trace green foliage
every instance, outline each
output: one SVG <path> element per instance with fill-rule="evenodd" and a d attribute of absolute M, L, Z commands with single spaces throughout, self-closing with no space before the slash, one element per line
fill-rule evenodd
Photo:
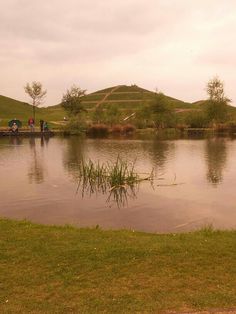
<path fill-rule="evenodd" d="M 63 95 L 61 103 L 62 107 L 70 114 L 68 115 L 75 115 L 75 116 L 84 111 L 85 111 L 84 107 L 82 104 L 82 97 L 85 96 L 86 90 L 82 90 L 81 88 L 74 85 L 68 90 L 67 90 L 66 94 Z"/>
<path fill-rule="evenodd" d="M 65 134 L 75 135 L 83 133 L 87 128 L 87 126 L 84 118 L 80 116 L 81 117 L 72 117 L 69 122 L 65 125 L 63 126 L 63 130 Z"/>
<path fill-rule="evenodd" d="M 170 127 L 174 125 L 175 123 L 174 111 L 171 109 L 169 101 L 167 97 L 162 93 L 156 93 L 154 99 L 150 105 L 150 112 L 152 113 L 154 124 L 156 128 L 161 128 Z"/>
<path fill-rule="evenodd" d="M 185 121 L 188 126 L 192 128 L 203 128 L 208 126 L 209 120 L 205 112 L 201 111 L 193 111 L 195 112 L 190 112 L 186 117 L 186 121 Z"/>
<path fill-rule="evenodd" d="M 105 121 L 106 119 L 106 113 L 104 109 L 103 110 L 102 106 L 97 106 L 99 107 L 96 107 L 92 114 L 92 121 L 97 124 L 97 123 L 101 123 Z"/>
<path fill-rule="evenodd" d="M 225 95 L 224 90 L 224 85 L 222 81 L 217 77 L 215 77 L 207 83 L 207 88 L 206 88 L 209 98 L 206 104 L 206 114 L 210 122 L 214 123 L 213 124 L 217 123 L 224 122 L 227 120 L 228 112 L 228 105 L 230 101 Z"/>
<path fill-rule="evenodd" d="M 228 117 L 228 107 L 226 103 L 222 101 L 208 100 L 206 103 L 205 112 L 209 122 L 215 123 L 219 123 L 226 122 Z"/>
<path fill-rule="evenodd" d="M 83 159 L 79 165 L 78 172 L 80 183 L 84 188 L 88 186 L 93 191 L 101 191 L 105 192 L 105 190 L 123 187 L 127 185 L 133 185 L 138 183 L 143 180 L 147 180 L 148 178 L 142 179 L 141 178 L 134 168 L 135 164 L 134 162 L 130 163 L 122 159 L 118 156 L 115 162 L 110 162 L 104 163 L 94 162 L 90 160 L 86 162 Z M 152 173 L 148 179 L 152 177 Z"/>
<path fill-rule="evenodd" d="M 121 116 L 121 115 L 120 111 L 118 107 L 114 105 L 110 105 L 106 111 L 105 118 L 105 122 L 111 125 L 116 124 L 114 123 L 119 123 Z"/>

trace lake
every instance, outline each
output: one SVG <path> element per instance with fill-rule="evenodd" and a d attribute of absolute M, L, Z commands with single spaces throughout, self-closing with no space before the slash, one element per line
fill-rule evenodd
<path fill-rule="evenodd" d="M 198 229 L 205 226 L 211 225 L 216 228 L 227 229 L 236 228 L 236 193 L 234 184 L 236 180 L 236 140 L 229 138 L 204 138 L 166 140 L 154 138 L 146 139 L 139 138 L 93 139 L 85 139 L 76 137 L 32 138 L 24 138 L 18 137 L 0 138 L 0 216 L 17 219 L 26 219 L 34 222 L 46 224 L 71 224 L 82 227 L 92 227 L 99 226 L 105 229 L 127 229 L 161 233 L 170 232 L 179 232 Z M 153 170 L 155 174 L 153 182 L 143 181 L 135 188 L 117 196 L 108 191 L 92 190 L 78 185 L 78 166 L 81 160 L 90 160 L 104 162 L 114 162 L 118 156 L 130 162 L 135 162 L 135 171 L 145 176 Z"/>

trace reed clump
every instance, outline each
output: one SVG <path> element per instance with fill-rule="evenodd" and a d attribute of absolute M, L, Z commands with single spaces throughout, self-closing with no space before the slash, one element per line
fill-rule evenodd
<path fill-rule="evenodd" d="M 118 156 L 114 163 L 109 162 L 105 163 L 95 162 L 89 159 L 86 163 L 83 159 L 79 165 L 78 173 L 79 181 L 79 185 L 82 189 L 82 193 L 89 190 L 90 194 L 96 192 L 100 192 L 104 193 L 108 191 L 110 192 L 116 189 L 124 189 L 137 186 L 141 181 L 146 180 L 153 180 L 153 172 L 149 175 L 143 178 L 135 171 L 135 162 L 129 162 L 123 160 Z"/>

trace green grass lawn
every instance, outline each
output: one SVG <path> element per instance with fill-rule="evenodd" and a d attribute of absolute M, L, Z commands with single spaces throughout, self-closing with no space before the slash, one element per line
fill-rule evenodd
<path fill-rule="evenodd" d="M 9 121 L 15 118 L 21 120 L 23 127 L 27 127 L 28 120 L 33 114 L 32 110 L 32 106 L 26 103 L 22 102 L 6 97 L 0 95 L 0 127 L 6 127 Z M 42 119 L 46 121 L 51 122 L 63 121 L 63 117 L 68 114 L 66 114 L 62 107 L 56 106 L 57 107 L 40 108 L 36 108 L 36 125 L 39 126 L 39 120 Z"/>
<path fill-rule="evenodd" d="M 1 219 L 0 224 L 0 313 L 7 313 L 161 313 L 169 310 L 184 311 L 219 308 L 225 309 L 236 307 L 236 231 L 214 231 L 207 229 L 192 233 L 160 235 L 128 231 L 105 231 L 98 229 L 79 229 L 67 226 L 63 227 L 38 225 L 27 222 L 19 222 Z"/>

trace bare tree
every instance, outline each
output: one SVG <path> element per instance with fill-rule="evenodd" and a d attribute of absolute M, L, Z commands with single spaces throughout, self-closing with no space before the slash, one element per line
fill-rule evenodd
<path fill-rule="evenodd" d="M 224 84 L 216 75 L 213 79 L 209 80 L 209 81 L 207 84 L 206 90 L 210 100 L 212 101 L 219 102 L 223 102 L 226 104 L 231 101 L 225 96 L 224 89 Z"/>
<path fill-rule="evenodd" d="M 35 108 L 39 106 L 43 102 L 45 97 L 47 93 L 47 90 L 43 90 L 41 82 L 33 81 L 30 85 L 28 82 L 24 88 L 25 92 L 30 96 L 32 100 L 33 110 L 33 117 L 35 121 Z"/>

